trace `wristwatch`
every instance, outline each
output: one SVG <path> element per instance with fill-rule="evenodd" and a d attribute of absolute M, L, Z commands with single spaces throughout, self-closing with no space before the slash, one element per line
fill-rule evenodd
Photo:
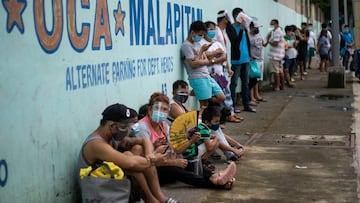
<path fill-rule="evenodd" d="M 212 59 L 211 62 L 213 65 L 215 63 L 215 59 Z"/>

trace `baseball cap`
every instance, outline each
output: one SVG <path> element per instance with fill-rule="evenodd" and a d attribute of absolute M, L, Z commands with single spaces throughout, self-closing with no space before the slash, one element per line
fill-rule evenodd
<path fill-rule="evenodd" d="M 128 123 L 137 122 L 137 113 L 135 110 L 128 107 L 122 104 L 116 103 L 106 107 L 102 114 L 104 120 L 110 120 L 116 122 Z"/>

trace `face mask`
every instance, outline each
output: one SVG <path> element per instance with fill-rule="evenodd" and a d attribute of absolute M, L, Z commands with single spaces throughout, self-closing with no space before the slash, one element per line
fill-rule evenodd
<path fill-rule="evenodd" d="M 272 31 L 276 28 L 272 25 L 270 25 L 269 29 L 268 27 L 269 31 Z"/>
<path fill-rule="evenodd" d="M 193 42 L 197 42 L 201 41 L 202 37 L 202 36 L 197 35 L 192 38 Z"/>
<path fill-rule="evenodd" d="M 209 30 L 207 34 L 210 39 L 213 39 L 216 35 L 216 31 L 214 30 Z"/>
<path fill-rule="evenodd" d="M 254 29 L 254 34 L 258 34 L 259 33 L 259 29 L 257 28 Z"/>
<path fill-rule="evenodd" d="M 343 33 L 344 32 L 345 33 L 349 33 L 349 29 L 344 29 Z"/>
<path fill-rule="evenodd" d="M 113 136 L 112 134 L 113 139 L 118 141 L 129 135 L 130 131 L 130 129 L 126 128 L 127 129 L 118 128 L 118 132 L 113 134 Z"/>
<path fill-rule="evenodd" d="M 140 131 L 140 127 L 139 123 L 137 123 L 133 125 L 130 132 L 129 136 L 136 136 Z"/>
<path fill-rule="evenodd" d="M 151 120 L 157 123 L 159 123 L 163 121 L 166 121 L 167 117 L 167 114 L 164 113 L 160 111 L 153 111 L 152 115 L 151 116 Z"/>
<path fill-rule="evenodd" d="M 188 98 L 188 94 L 184 93 L 177 93 L 175 99 L 177 101 L 181 103 L 186 103 L 186 102 Z"/>
<path fill-rule="evenodd" d="M 310 27 L 306 28 L 310 31 L 312 31 L 312 27 Z"/>
<path fill-rule="evenodd" d="M 211 130 L 217 131 L 219 129 L 220 125 L 219 121 L 218 123 L 214 124 L 209 127 Z"/>

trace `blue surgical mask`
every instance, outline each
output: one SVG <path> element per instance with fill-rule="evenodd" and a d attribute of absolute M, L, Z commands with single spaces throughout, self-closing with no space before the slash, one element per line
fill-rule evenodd
<path fill-rule="evenodd" d="M 131 131 L 129 136 L 136 136 L 140 131 L 140 124 L 138 123 L 136 123 L 132 126 Z"/>
<path fill-rule="evenodd" d="M 200 40 L 204 37 L 197 35 L 192 38 L 193 42 L 197 42 L 202 41 Z"/>
<path fill-rule="evenodd" d="M 345 33 L 349 33 L 349 29 L 344 29 L 343 33 L 344 32 Z"/>
<path fill-rule="evenodd" d="M 216 31 L 214 30 L 208 30 L 207 34 L 210 39 L 213 39 L 216 35 Z"/>
<path fill-rule="evenodd" d="M 217 131 L 219 129 L 220 125 L 219 121 L 218 123 L 214 124 L 209 127 L 211 130 Z"/>
<path fill-rule="evenodd" d="M 167 117 L 167 114 L 164 113 L 160 111 L 153 111 L 152 115 L 151 116 L 151 120 L 157 123 L 159 123 L 163 121 L 166 121 Z"/>

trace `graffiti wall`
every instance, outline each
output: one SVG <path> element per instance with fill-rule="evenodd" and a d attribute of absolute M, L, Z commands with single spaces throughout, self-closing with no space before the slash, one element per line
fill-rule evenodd
<path fill-rule="evenodd" d="M 2 0 L 0 6 L 0 108 L 0 202 L 75 202 L 77 198 L 75 165 L 80 147 L 85 137 L 98 126 L 102 111 L 107 105 L 118 102 L 123 103 L 135 109 L 144 104 L 153 92 L 160 91 L 170 96 L 172 82 L 178 79 L 186 79 L 186 74 L 180 59 L 180 46 L 186 38 L 191 22 L 195 20 L 211 20 L 216 22 L 216 13 L 223 9 L 230 11 L 235 7 L 241 7 L 252 16 L 256 17 L 263 25 L 260 32 L 265 35 L 271 19 L 278 18 L 281 24 L 299 24 L 304 18 L 293 10 L 274 1 L 262 0 L 255 1 L 237 0 L 210 1 L 206 0 L 191 1 L 181 0 L 43 0 Z M 192 98 L 189 105 L 196 106 L 196 101 Z"/>

